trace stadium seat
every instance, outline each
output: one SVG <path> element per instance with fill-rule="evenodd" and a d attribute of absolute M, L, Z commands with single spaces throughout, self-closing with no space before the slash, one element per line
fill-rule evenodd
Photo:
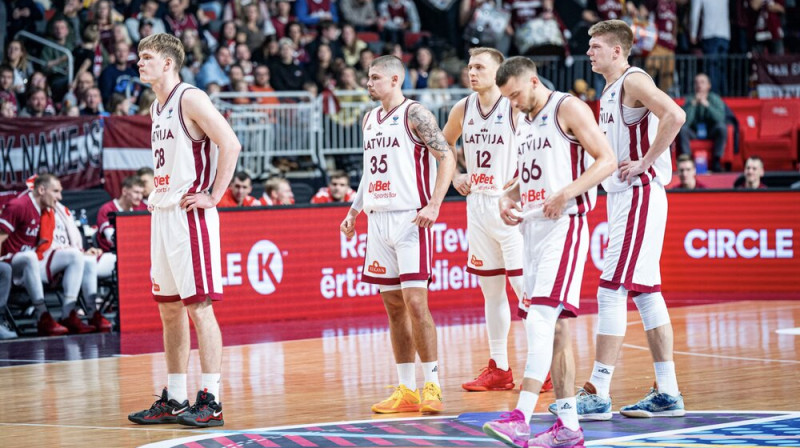
<path fill-rule="evenodd" d="M 720 161 L 723 165 L 727 165 L 731 171 L 738 171 L 742 169 L 742 164 L 740 154 L 734 154 L 734 129 L 733 125 L 729 124 L 727 126 L 727 139 L 723 155 Z M 714 141 L 709 139 L 694 139 L 690 141 L 690 147 L 693 158 L 700 151 L 705 151 L 710 159 L 713 153 L 713 147 Z"/>
<path fill-rule="evenodd" d="M 758 156 L 763 160 L 765 170 L 769 171 L 788 170 L 796 169 L 798 158 L 797 132 L 796 125 L 797 117 L 800 113 L 800 105 L 794 102 L 775 100 L 766 100 L 761 103 L 760 115 L 755 120 L 757 135 L 752 131 L 753 123 L 749 115 L 745 135 L 742 147 L 743 157 Z"/>
<path fill-rule="evenodd" d="M 423 31 L 416 33 L 408 32 L 404 33 L 404 42 L 406 50 L 413 50 L 420 40 L 424 38 L 428 38 L 432 35 L 429 32 Z"/>

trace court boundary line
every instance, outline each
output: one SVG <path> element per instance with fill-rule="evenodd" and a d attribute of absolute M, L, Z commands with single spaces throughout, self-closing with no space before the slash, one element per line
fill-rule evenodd
<path fill-rule="evenodd" d="M 800 364 L 800 361 L 796 360 L 769 359 L 732 356 L 724 355 L 709 354 L 694 352 L 679 351 L 675 350 L 672 353 L 681 355 L 711 358 L 745 361 L 749 361 L 773 363 L 792 364 Z M 646 351 L 650 351 L 649 347 L 623 343 L 623 347 Z"/>
<path fill-rule="evenodd" d="M 139 446 L 139 448 L 171 448 L 177 445 L 208 439 L 212 437 L 222 437 L 230 435 L 252 434 L 267 435 L 262 433 L 270 433 L 313 426 L 329 426 L 402 421 L 414 421 L 449 418 L 458 419 L 459 416 L 441 416 L 404 417 L 388 419 L 370 419 L 324 423 L 309 423 L 305 424 L 226 431 L 204 431 L 203 435 L 155 442 Z M 800 417 L 800 413 L 791 411 L 765 411 L 751 410 L 735 411 L 715 410 L 713 411 L 690 411 L 694 414 L 718 414 L 723 413 L 736 414 L 759 413 L 773 416 L 744 421 L 713 425 L 700 426 L 692 428 L 659 432 L 586 442 L 585 446 L 602 445 L 615 440 L 623 441 L 662 435 L 673 433 L 713 429 L 726 425 L 731 426 Z M 274 435 L 334 437 L 344 437 L 362 439 L 372 437 L 377 437 L 391 439 L 403 439 L 410 438 L 435 441 L 442 440 L 454 440 L 474 442 L 492 440 L 489 436 L 481 437 L 468 436 L 464 437 L 451 437 L 424 435 L 415 436 L 367 433 L 361 434 L 345 433 L 307 432 L 286 432 Z M 534 416 L 552 416 L 549 412 L 533 413 Z"/>

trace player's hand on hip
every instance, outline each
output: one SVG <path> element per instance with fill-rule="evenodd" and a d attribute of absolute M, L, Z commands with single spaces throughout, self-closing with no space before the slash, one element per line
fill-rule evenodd
<path fill-rule="evenodd" d="M 466 196 L 470 193 L 471 188 L 471 184 L 469 174 L 460 174 L 455 176 L 453 180 L 453 186 L 461 195 Z"/>
<path fill-rule="evenodd" d="M 499 206 L 500 216 L 502 220 L 506 225 L 513 226 L 518 225 L 522 220 L 518 213 L 523 211 L 518 203 L 507 197 L 503 196 L 499 202 Z"/>
<path fill-rule="evenodd" d="M 425 228 L 431 228 L 435 222 L 438 217 L 439 211 L 438 207 L 433 206 L 432 204 L 428 204 L 418 212 L 416 216 L 412 222 L 420 227 Z"/>
<path fill-rule="evenodd" d="M 342 222 L 340 225 L 340 230 L 345 236 L 349 240 L 354 236 L 355 232 L 355 218 L 348 215 Z"/>
<path fill-rule="evenodd" d="M 557 192 L 553 195 L 546 199 L 543 205 L 543 213 L 546 218 L 551 219 L 557 219 L 561 216 L 563 212 L 568 198 L 566 196 L 562 190 Z"/>
<path fill-rule="evenodd" d="M 630 185 L 636 177 L 645 172 L 646 168 L 643 160 L 634 161 L 626 160 L 619 164 L 619 177 L 621 181 L 626 182 Z"/>
<path fill-rule="evenodd" d="M 205 209 L 214 207 L 216 205 L 210 195 L 206 193 L 186 193 L 181 199 L 180 206 L 188 212 L 200 208 Z"/>

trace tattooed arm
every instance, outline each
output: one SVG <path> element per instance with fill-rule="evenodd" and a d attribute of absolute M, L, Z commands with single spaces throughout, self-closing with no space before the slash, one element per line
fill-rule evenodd
<path fill-rule="evenodd" d="M 416 102 L 408 108 L 408 124 L 416 136 L 423 142 L 438 161 L 437 175 L 433 192 L 429 202 L 417 215 L 414 222 L 421 227 L 430 228 L 437 219 L 440 207 L 456 169 L 456 158 L 455 151 L 448 143 L 439 127 L 432 113 Z"/>

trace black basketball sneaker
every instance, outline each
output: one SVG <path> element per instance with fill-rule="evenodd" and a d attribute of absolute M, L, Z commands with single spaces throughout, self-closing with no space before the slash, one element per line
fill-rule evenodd
<path fill-rule="evenodd" d="M 164 388 L 160 398 L 152 404 L 150 408 L 136 413 L 129 414 L 128 419 L 132 422 L 143 425 L 154 424 L 173 424 L 178 423 L 177 417 L 185 412 L 190 408 L 188 400 L 180 403 L 173 399 L 169 399 L 167 389 Z"/>

